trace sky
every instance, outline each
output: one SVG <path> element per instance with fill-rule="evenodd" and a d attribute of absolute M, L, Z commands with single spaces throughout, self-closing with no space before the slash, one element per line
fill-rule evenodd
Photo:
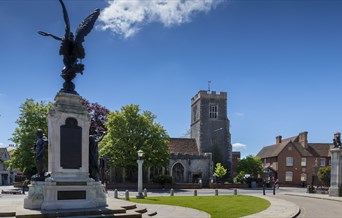
<path fill-rule="evenodd" d="M 276 136 L 281 135 L 286 138 L 307 130 L 309 142 L 330 143 L 335 132 L 342 131 L 342 103 L 341 99 L 342 61 L 342 1 L 336 0 L 148 0 L 64 0 L 69 15 L 72 32 L 96 7 L 102 11 L 92 31 L 84 40 L 86 55 L 82 61 L 85 66 L 84 75 L 78 75 L 74 81 L 78 93 L 91 102 L 97 102 L 113 112 L 128 104 L 139 104 L 141 109 L 153 112 L 157 117 L 156 121 L 163 125 L 171 137 L 183 137 L 190 127 L 191 98 L 201 90 L 207 90 L 209 80 L 211 91 L 228 92 L 228 113 L 233 151 L 241 151 L 242 157 L 250 154 L 256 155 L 263 146 L 274 144 Z M 0 64 L 0 146 L 7 146 L 17 125 L 15 121 L 19 118 L 19 107 L 28 97 L 38 101 L 52 101 L 64 82 L 60 75 L 63 64 L 59 51 L 60 42 L 48 37 L 39 36 L 36 31 L 44 31 L 63 37 L 65 25 L 60 4 L 57 0 L 0 0 Z"/>

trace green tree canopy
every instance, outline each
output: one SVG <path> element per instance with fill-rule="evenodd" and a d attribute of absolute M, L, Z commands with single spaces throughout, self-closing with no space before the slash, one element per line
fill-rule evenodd
<path fill-rule="evenodd" d="M 136 167 L 137 155 L 137 151 L 141 149 L 144 153 L 144 167 L 152 166 L 156 167 L 167 166 L 169 159 L 169 150 L 167 146 L 169 136 L 161 125 L 155 122 L 156 116 L 148 111 L 144 111 L 141 113 L 138 105 L 128 105 L 121 108 L 121 111 L 111 112 L 108 116 L 108 121 L 105 125 L 108 131 L 107 134 L 99 144 L 100 155 L 109 157 L 112 165 L 122 167 Z"/>
<path fill-rule="evenodd" d="M 47 122 L 46 117 L 51 103 L 46 104 L 42 101 L 36 102 L 32 99 L 27 99 L 20 107 L 20 113 L 19 118 L 15 121 L 18 126 L 14 131 L 10 140 L 16 143 L 16 148 L 11 155 L 11 159 L 8 163 L 16 169 L 22 171 L 33 168 L 35 166 L 34 161 L 34 145 L 37 139 L 35 132 L 38 129 L 42 129 L 44 134 L 47 135 Z"/>
<path fill-rule="evenodd" d="M 320 167 L 317 174 L 318 178 L 323 184 L 323 185 L 328 186 L 330 186 L 331 174 L 331 166 L 327 166 L 323 167 Z"/>
<path fill-rule="evenodd" d="M 247 174 L 250 174 L 252 178 L 257 178 L 258 174 L 261 174 L 262 172 L 262 163 L 260 158 L 256 156 L 250 155 L 249 155 L 245 158 L 241 159 L 238 163 L 238 168 L 237 168 L 239 172 L 244 171 L 246 175 Z"/>
<path fill-rule="evenodd" d="M 217 163 L 215 168 L 214 175 L 215 176 L 220 180 L 222 178 L 227 174 L 227 169 L 223 168 L 225 167 L 220 164 L 222 163 Z"/>

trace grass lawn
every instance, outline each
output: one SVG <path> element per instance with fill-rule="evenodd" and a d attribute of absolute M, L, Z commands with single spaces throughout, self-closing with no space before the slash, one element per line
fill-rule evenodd
<path fill-rule="evenodd" d="M 156 204 L 173 205 L 187 207 L 197 209 L 206 212 L 210 214 L 212 218 L 235 218 L 252 214 L 257 213 L 268 208 L 270 206 L 270 202 L 266 200 L 256 197 L 244 195 L 222 195 L 220 196 L 168 196 L 148 197 L 144 199 L 135 199 L 131 198 L 130 200 L 137 203 L 152 204 Z"/>

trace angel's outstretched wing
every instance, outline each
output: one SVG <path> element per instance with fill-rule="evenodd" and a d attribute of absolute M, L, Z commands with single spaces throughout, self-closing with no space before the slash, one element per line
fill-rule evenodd
<path fill-rule="evenodd" d="M 94 12 L 91 13 L 79 26 L 76 31 L 75 42 L 75 49 L 76 57 L 83 59 L 85 55 L 84 49 L 82 45 L 83 40 L 84 42 L 84 37 L 89 34 L 93 27 L 100 13 L 100 11 L 99 9 L 95 9 Z"/>

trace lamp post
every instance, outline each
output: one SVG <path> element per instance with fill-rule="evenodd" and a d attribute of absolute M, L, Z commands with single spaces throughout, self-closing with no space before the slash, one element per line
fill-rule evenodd
<path fill-rule="evenodd" d="M 137 159 L 138 167 L 138 192 L 137 199 L 144 199 L 144 196 L 142 192 L 142 186 L 143 182 L 142 173 L 142 165 L 144 161 L 143 158 L 143 154 L 144 154 L 142 150 L 139 150 L 137 151 L 138 155 L 138 161 Z"/>

